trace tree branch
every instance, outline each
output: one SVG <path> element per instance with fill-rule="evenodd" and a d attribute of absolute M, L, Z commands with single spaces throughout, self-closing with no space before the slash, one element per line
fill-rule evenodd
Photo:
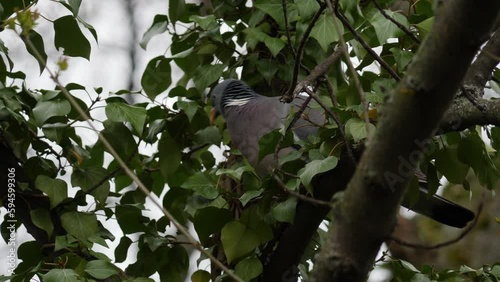
<path fill-rule="evenodd" d="M 477 107 L 472 104 L 464 97 L 459 98 L 455 99 L 449 109 L 445 112 L 441 121 L 439 127 L 442 132 L 456 131 L 460 131 L 475 125 L 493 125 L 500 126 L 500 104 L 500 100 L 488 100 L 480 98 L 476 99 L 476 103 L 482 107 Z M 480 108 L 484 108 L 483 112 Z"/>
<path fill-rule="evenodd" d="M 334 210 L 335 219 L 330 228 L 326 242 L 318 255 L 311 281 L 365 281 L 368 273 L 371 269 L 377 253 L 385 238 L 391 234 L 395 224 L 396 215 L 407 184 L 423 154 L 414 141 L 429 139 L 460 85 L 479 47 L 489 35 L 489 30 L 497 16 L 500 6 L 500 2 L 496 0 L 484 1 L 480 3 L 468 0 L 457 0 L 452 3 L 438 1 L 434 25 L 429 35 L 420 47 L 404 78 L 385 103 L 376 133 L 363 155 L 355 173 L 343 195 L 343 199 Z M 402 160 L 412 160 L 407 168 L 402 165 Z"/>
<path fill-rule="evenodd" d="M 485 85 L 487 81 L 491 79 L 491 75 L 494 68 L 498 65 L 499 61 L 498 59 L 500 56 L 500 29 L 498 29 L 491 37 L 488 42 L 481 51 L 474 62 L 471 66 L 464 80 L 466 86 L 472 87 L 476 87 L 482 89 Z"/>

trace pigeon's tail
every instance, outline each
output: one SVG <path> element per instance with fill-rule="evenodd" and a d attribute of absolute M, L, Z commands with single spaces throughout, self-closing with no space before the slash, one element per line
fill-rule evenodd
<path fill-rule="evenodd" d="M 462 228 L 466 226 L 475 216 L 474 212 L 466 208 L 437 195 L 430 196 L 427 189 L 424 187 L 420 187 L 419 199 L 416 203 L 410 204 L 410 200 L 405 197 L 403 201 L 402 205 L 415 211 L 421 214 L 429 217 L 439 222 L 453 227 Z"/>

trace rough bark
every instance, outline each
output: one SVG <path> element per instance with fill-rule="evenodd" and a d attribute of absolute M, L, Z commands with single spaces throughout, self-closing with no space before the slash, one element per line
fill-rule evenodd
<path fill-rule="evenodd" d="M 343 199 L 334 211 L 335 219 L 329 231 L 327 240 L 318 256 L 311 281 L 365 281 L 368 273 L 371 269 L 376 255 L 382 243 L 393 231 L 396 221 L 396 215 L 408 181 L 423 153 L 419 144 L 431 137 L 445 111 L 448 107 L 461 83 L 471 62 L 480 46 L 488 37 L 490 29 L 498 14 L 500 2 L 496 0 L 478 2 L 466 0 L 449 2 L 436 1 L 437 11 L 433 28 L 416 55 L 405 77 L 385 103 L 376 132 L 363 155 L 355 173 L 343 195 Z"/>
<path fill-rule="evenodd" d="M 474 105 L 464 97 L 460 97 L 455 99 L 449 109 L 445 113 L 440 123 L 440 132 L 459 131 L 463 130 L 471 126 L 478 125 L 493 125 L 500 126 L 500 100 L 488 100 L 480 98 L 476 99 L 477 103 L 482 109 Z"/>

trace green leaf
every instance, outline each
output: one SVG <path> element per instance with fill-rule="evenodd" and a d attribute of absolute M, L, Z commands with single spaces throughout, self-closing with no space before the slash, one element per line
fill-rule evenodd
<path fill-rule="evenodd" d="M 221 209 L 214 207 L 208 207 L 197 210 L 193 219 L 193 224 L 201 243 L 204 245 L 208 244 L 210 235 L 218 233 L 221 231 L 222 227 L 233 219 L 233 216 L 230 210 L 226 209 Z"/>
<path fill-rule="evenodd" d="M 380 44 L 384 44 L 389 38 L 396 38 L 404 34 L 394 23 L 388 20 L 380 13 L 375 13 L 371 19 L 370 22 L 373 26 L 378 39 Z M 404 16 L 399 13 L 393 12 L 389 10 L 384 10 L 387 14 L 387 15 L 406 27 L 408 27 L 408 22 L 405 16 Z"/>
<path fill-rule="evenodd" d="M 484 150 L 485 152 L 485 146 L 483 141 L 476 132 L 472 133 L 469 133 L 466 137 L 461 139 L 457 149 L 458 159 L 463 163 L 468 165 L 473 168 L 475 172 L 479 172 L 482 165 L 483 155 Z"/>
<path fill-rule="evenodd" d="M 129 237 L 125 236 L 123 236 L 120 240 L 120 241 L 116 248 L 115 249 L 114 253 L 115 257 L 115 263 L 120 263 L 125 261 L 127 257 L 128 251 L 129 248 L 132 243 L 132 241 Z"/>
<path fill-rule="evenodd" d="M 169 14 L 169 15 L 170 20 L 171 18 L 172 24 L 174 24 L 182 17 L 184 13 L 186 8 L 185 7 L 186 5 L 184 0 L 169 0 L 169 10 L 168 8 Z"/>
<path fill-rule="evenodd" d="M 163 56 L 159 56 L 152 59 L 148 64 L 142 76 L 141 80 L 141 84 L 144 90 L 150 99 L 154 99 L 158 95 L 167 89 L 170 85 L 172 81 L 171 78 L 171 74 L 170 59 L 166 58 Z"/>
<path fill-rule="evenodd" d="M 60 116 L 64 116 L 70 113 L 71 109 L 71 105 L 67 100 L 59 99 L 53 99 L 55 100 L 46 101 L 42 100 L 38 101 L 37 105 L 33 109 L 33 115 L 38 125 L 42 125 L 49 119 L 53 117 Z"/>
<path fill-rule="evenodd" d="M 98 36 L 96 31 L 94 27 L 86 22 L 78 16 L 76 18 L 83 26 L 89 30 L 89 31 L 93 36 L 96 41 L 97 44 L 98 42 Z"/>
<path fill-rule="evenodd" d="M 167 254 L 166 263 L 163 264 L 158 272 L 160 275 L 160 281 L 179 282 L 184 282 L 186 277 L 189 266 L 189 257 L 185 248 L 179 245 L 175 245 L 168 250 Z"/>
<path fill-rule="evenodd" d="M 270 51 L 275 58 L 279 53 L 285 46 L 286 45 L 284 41 L 278 38 L 267 36 L 264 41 L 265 44 Z"/>
<path fill-rule="evenodd" d="M 296 3 L 298 12 L 299 12 L 300 16 L 303 20 L 309 19 L 311 17 L 319 10 L 320 6 L 317 1 L 313 0 L 295 0 L 294 2 Z"/>
<path fill-rule="evenodd" d="M 410 63 L 414 55 L 411 51 L 404 50 L 397 48 L 391 48 L 390 50 L 393 54 L 397 65 L 399 70 L 401 71 L 405 70 L 406 66 Z"/>
<path fill-rule="evenodd" d="M 295 218 L 295 214 L 297 202 L 297 199 L 294 197 L 289 197 L 286 201 L 280 202 L 273 206 L 272 210 L 272 214 L 274 218 L 278 221 L 283 222 L 287 222 L 293 224 Z"/>
<path fill-rule="evenodd" d="M 65 230 L 71 235 L 82 241 L 86 241 L 89 237 L 98 233 L 98 228 L 97 219 L 96 215 L 92 213 L 88 213 L 71 211 L 65 213 L 60 216 L 62 225 Z"/>
<path fill-rule="evenodd" d="M 70 247 L 74 247 L 78 245 L 78 240 L 73 236 L 69 235 L 66 235 L 62 236 L 56 236 L 55 241 L 55 245 L 54 250 L 57 251 Z"/>
<path fill-rule="evenodd" d="M 434 19 L 434 17 L 431 17 L 417 24 L 416 25 L 420 35 L 420 38 L 423 38 L 427 36 L 427 35 L 430 31 L 433 25 Z"/>
<path fill-rule="evenodd" d="M 101 260 L 92 260 L 87 263 L 85 267 L 84 271 L 93 277 L 99 279 L 105 279 L 109 277 L 118 273 L 118 272 L 115 266 L 109 262 Z"/>
<path fill-rule="evenodd" d="M 189 20 L 194 22 L 198 24 L 201 28 L 201 29 L 206 30 L 210 29 L 213 24 L 216 23 L 216 19 L 214 15 L 202 16 L 197 15 L 193 15 L 189 17 Z"/>
<path fill-rule="evenodd" d="M 240 222 L 245 225 L 256 233 L 259 239 L 261 244 L 264 244 L 268 242 L 273 239 L 273 230 L 271 226 L 266 222 L 261 217 L 258 205 L 251 205 L 245 209 L 240 218 Z"/>
<path fill-rule="evenodd" d="M 500 151 L 500 127 L 496 126 L 498 127 L 495 127 L 491 128 L 491 145 L 495 150 Z"/>
<path fill-rule="evenodd" d="M 43 230 L 47 232 L 48 238 L 51 238 L 54 227 L 51 218 L 49 211 L 45 209 L 38 209 L 34 210 L 30 210 L 30 216 L 32 220 L 34 225 Z"/>
<path fill-rule="evenodd" d="M 77 17 L 78 15 L 79 9 L 81 4 L 81 0 L 59 0 L 56 2 L 59 2 L 61 4 L 70 11 L 72 12 L 74 17 Z"/>
<path fill-rule="evenodd" d="M 492 80 L 491 81 L 490 79 L 489 84 L 491 88 L 495 93 L 500 94 L 500 84 Z"/>
<path fill-rule="evenodd" d="M 183 101 L 181 100 L 176 102 L 176 106 L 180 109 L 183 110 L 186 115 L 187 116 L 190 123 L 192 122 L 193 118 L 198 110 L 199 106 L 195 101 Z"/>
<path fill-rule="evenodd" d="M 259 276 L 263 271 L 263 267 L 261 262 L 258 258 L 252 257 L 253 258 L 248 258 L 241 261 L 235 266 L 235 274 L 243 280 L 246 281 L 250 281 L 255 278 Z"/>
<path fill-rule="evenodd" d="M 167 15 L 157 14 L 155 16 L 152 24 L 146 32 L 145 32 L 139 45 L 146 51 L 147 45 L 151 39 L 151 38 L 164 32 L 168 29 L 168 25 L 169 23 Z"/>
<path fill-rule="evenodd" d="M 131 105 L 125 103 L 117 102 L 113 102 L 107 104 L 105 109 L 106 115 L 111 121 L 118 122 L 129 122 L 138 133 L 140 137 L 142 134 L 147 115 L 147 112 L 145 108 Z"/>
<path fill-rule="evenodd" d="M 71 182 L 72 186 L 77 187 L 81 187 L 83 191 L 87 192 L 92 189 L 91 193 L 99 203 L 103 206 L 105 205 L 110 189 L 110 185 L 108 180 L 105 181 L 96 188 L 94 187 L 98 184 L 110 174 L 102 167 L 88 167 L 86 168 L 75 168 L 71 177 Z"/>
<path fill-rule="evenodd" d="M 89 42 L 80 29 L 77 22 L 73 16 L 64 16 L 54 21 L 55 38 L 54 40 L 55 46 L 58 50 L 62 47 L 64 49 L 63 53 L 68 56 L 77 57 L 82 57 L 88 60 L 90 56 L 91 47 Z"/>
<path fill-rule="evenodd" d="M 250 191 L 246 191 L 239 199 L 242 205 L 242 206 L 246 206 L 247 203 L 251 200 L 260 196 L 263 192 L 263 190 L 248 190 Z"/>
<path fill-rule="evenodd" d="M 285 25 L 283 9 L 282 1 L 280 0 L 258 0 L 254 1 L 254 7 L 263 11 L 271 16 L 278 24 L 278 25 L 283 26 Z"/>
<path fill-rule="evenodd" d="M 61 269 L 55 268 L 57 269 L 52 269 L 47 273 L 43 275 L 43 281 L 46 282 L 73 282 L 80 281 L 77 274 L 74 270 L 70 269 Z"/>
<path fill-rule="evenodd" d="M 256 64 L 257 69 L 262 75 L 266 80 L 269 83 L 274 79 L 275 75 L 278 70 L 278 65 L 276 61 L 271 59 L 261 59 L 263 60 L 258 60 Z"/>
<path fill-rule="evenodd" d="M 18 246 L 17 255 L 18 255 L 18 259 L 21 259 L 23 264 L 25 263 L 29 265 L 35 266 L 39 264 L 43 260 L 46 255 L 42 254 L 43 248 L 41 244 L 39 242 L 35 241 L 28 241 L 19 245 L 16 244 L 16 248 Z M 8 246 L 6 243 L 4 246 Z M 9 244 L 12 245 L 12 243 Z M 9 235 L 11 234 L 10 232 Z M 13 247 L 15 246 L 10 246 Z"/>
<path fill-rule="evenodd" d="M 39 65 L 40 70 L 40 74 L 44 71 L 46 62 L 47 62 L 47 54 L 46 54 L 43 40 L 42 36 L 35 31 L 31 29 L 28 33 L 27 35 L 22 35 L 21 37 L 26 46 L 28 53 L 32 55 L 37 61 Z M 34 48 L 34 50 L 30 46 L 30 41 Z"/>
<path fill-rule="evenodd" d="M 323 50 L 327 52 L 329 47 L 333 42 L 337 42 L 339 39 L 339 34 L 337 33 L 333 17 L 328 13 L 324 13 L 319 18 L 311 32 L 310 36 L 317 40 Z M 340 23 L 338 27 L 343 27 Z"/>
<path fill-rule="evenodd" d="M 191 276 L 191 282 L 209 282 L 211 278 L 211 274 L 208 272 L 204 270 L 196 270 Z"/>
<path fill-rule="evenodd" d="M 419 272 L 417 268 L 410 263 L 406 261 L 402 260 L 400 260 L 400 262 L 403 268 L 411 271 L 417 273 Z"/>
<path fill-rule="evenodd" d="M 58 179 L 53 179 L 44 175 L 39 175 L 35 181 L 35 188 L 45 193 L 49 197 L 51 209 L 55 207 L 64 200 L 68 197 L 67 190 L 67 185 L 65 181 Z"/>
<path fill-rule="evenodd" d="M 216 64 L 212 65 L 205 65 L 201 66 L 195 71 L 194 75 L 193 80 L 196 86 L 200 91 L 204 91 L 207 87 L 218 80 L 222 75 L 225 66 L 221 64 Z"/>
<path fill-rule="evenodd" d="M 207 199 L 212 199 L 216 198 L 219 194 L 217 188 L 207 176 L 203 172 L 199 171 L 193 175 L 188 178 L 181 186 L 183 188 L 192 190 L 196 192 L 202 196 Z"/>
<path fill-rule="evenodd" d="M 148 129 L 149 129 L 146 137 L 144 140 L 149 143 L 155 143 L 158 134 L 163 131 L 166 125 L 167 124 L 165 119 L 157 119 L 152 122 L 151 123 Z"/>
<path fill-rule="evenodd" d="M 305 168 L 300 175 L 301 181 L 307 189 L 311 192 L 312 188 L 311 182 L 313 178 L 316 174 L 322 173 L 330 170 L 336 167 L 338 160 L 335 156 L 331 156 L 321 160 L 316 160 L 309 162 L 311 163 L 306 164 Z"/>
<path fill-rule="evenodd" d="M 302 157 L 302 153 L 299 151 L 293 151 L 283 156 L 279 156 L 279 165 L 281 166 L 286 163 L 300 159 Z"/>
<path fill-rule="evenodd" d="M 282 136 L 280 132 L 282 130 L 278 128 L 271 131 L 263 135 L 259 140 L 259 161 L 263 159 L 266 155 L 274 154 L 275 150 L 278 145 L 279 141 Z M 293 135 L 288 131 L 281 146 L 283 148 L 289 147 L 293 142 Z"/>
<path fill-rule="evenodd" d="M 229 168 L 221 168 L 217 170 L 216 175 L 220 175 L 225 174 L 237 181 L 241 180 L 242 177 L 244 172 L 251 172 L 255 170 L 251 167 L 246 165 L 244 166 L 238 167 L 237 169 Z"/>
<path fill-rule="evenodd" d="M 248 48 L 252 50 L 255 49 L 256 45 L 260 42 L 264 42 L 268 35 L 263 32 L 258 28 L 248 28 L 243 31 L 243 32 L 246 36 L 246 40 Z"/>
<path fill-rule="evenodd" d="M 351 118 L 346 122 L 345 126 L 346 130 L 346 134 L 348 137 L 352 137 L 355 142 L 358 142 L 368 137 L 368 134 L 365 121 L 362 120 L 358 118 Z M 376 129 L 374 125 L 370 123 L 371 124 L 368 124 L 369 127 L 371 132 L 373 133 Z"/>
<path fill-rule="evenodd" d="M 137 145 L 129 129 L 122 123 L 113 122 L 107 119 L 104 123 L 104 130 L 101 131 L 101 134 L 106 138 L 122 159 L 127 160 L 136 151 Z"/>
<path fill-rule="evenodd" d="M 469 166 L 461 162 L 458 157 L 457 150 L 457 145 L 451 145 L 439 150 L 436 154 L 436 169 L 444 175 L 449 181 L 457 184 L 461 184 L 465 179 L 469 170 Z"/>
<path fill-rule="evenodd" d="M 141 211 L 142 205 L 118 205 L 115 210 L 116 210 L 115 214 L 118 223 L 124 234 L 130 234 L 138 232 L 142 232 L 146 230 L 146 226 L 144 224 L 144 219 L 145 219 L 142 215 Z"/>
<path fill-rule="evenodd" d="M 194 138 L 194 143 L 199 145 L 208 144 L 220 145 L 222 138 L 220 132 L 217 127 L 213 126 L 209 126 L 209 127 L 204 128 L 195 133 Z"/>
<path fill-rule="evenodd" d="M 181 150 L 179 146 L 175 140 L 165 131 L 162 136 L 158 144 L 159 156 L 159 161 L 160 171 L 164 178 L 168 181 L 173 176 L 180 164 L 182 153 L 181 155 Z"/>
<path fill-rule="evenodd" d="M 74 17 L 75 15 L 75 18 L 78 14 L 80 8 L 81 2 L 83 0 L 68 0 L 69 3 L 72 9 Z"/>
<path fill-rule="evenodd" d="M 233 221 L 228 223 L 222 228 L 221 235 L 221 241 L 229 264 L 241 258 L 254 251 L 260 244 L 259 238 L 255 232 L 242 223 L 238 221 Z"/>

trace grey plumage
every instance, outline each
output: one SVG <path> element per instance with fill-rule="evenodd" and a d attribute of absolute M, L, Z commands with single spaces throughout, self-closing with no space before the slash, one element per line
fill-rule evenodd
<path fill-rule="evenodd" d="M 259 175 L 263 175 L 269 172 L 274 166 L 274 160 L 271 154 L 258 161 L 259 151 L 259 139 L 264 135 L 274 129 L 282 128 L 288 115 L 292 107 L 297 109 L 304 103 L 305 97 L 298 97 L 290 104 L 280 102 L 279 97 L 269 97 L 263 96 L 257 93 L 240 80 L 226 80 L 216 86 L 211 93 L 211 99 L 215 109 L 219 113 L 224 117 L 231 137 L 232 144 L 246 157 L 249 162 L 256 170 Z M 300 118 L 294 126 L 293 132 L 299 139 L 304 140 L 307 136 L 316 134 L 317 129 L 314 125 L 304 119 Z M 308 118 L 317 124 L 324 124 L 324 115 L 319 111 L 314 110 L 308 107 L 304 113 Z M 280 151 L 280 155 L 286 154 L 294 149 L 286 148 Z"/>

